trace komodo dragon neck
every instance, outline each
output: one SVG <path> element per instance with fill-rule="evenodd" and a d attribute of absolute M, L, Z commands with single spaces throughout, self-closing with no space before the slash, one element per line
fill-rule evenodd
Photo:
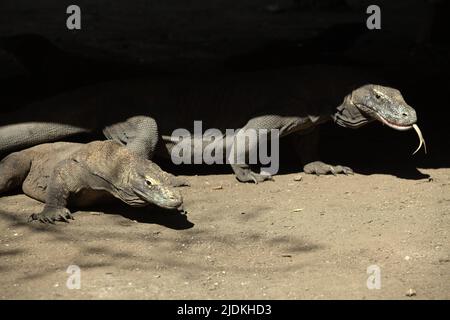
<path fill-rule="evenodd" d="M 331 115 L 331 119 L 337 124 L 343 127 L 356 129 L 366 124 L 375 120 L 375 119 L 364 116 L 360 110 L 352 103 L 351 98 L 351 93 L 345 97 L 343 102 L 334 110 L 330 111 Z"/>

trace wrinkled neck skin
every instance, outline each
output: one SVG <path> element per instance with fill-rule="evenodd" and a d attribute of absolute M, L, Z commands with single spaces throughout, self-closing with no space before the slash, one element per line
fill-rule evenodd
<path fill-rule="evenodd" d="M 335 123 L 343 127 L 355 129 L 375 120 L 375 119 L 363 114 L 355 105 L 352 101 L 352 94 L 348 94 L 344 99 L 343 103 L 335 109 L 337 111 L 331 115 L 332 118 Z"/>

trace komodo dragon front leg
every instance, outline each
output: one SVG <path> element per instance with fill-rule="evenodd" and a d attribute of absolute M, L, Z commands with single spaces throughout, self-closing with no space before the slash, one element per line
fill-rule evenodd
<path fill-rule="evenodd" d="M 81 166 L 75 161 L 71 159 L 60 162 L 53 172 L 47 187 L 45 205 L 42 212 L 30 215 L 29 221 L 37 220 L 44 223 L 55 223 L 55 221 L 63 221 L 68 222 L 69 219 L 74 219 L 71 213 L 67 207 L 69 197 L 72 193 L 76 193 L 85 187 L 90 186 L 86 178 L 93 178 L 92 174 L 87 170 Z"/>
<path fill-rule="evenodd" d="M 68 209 L 65 208 L 70 191 L 72 186 L 65 185 L 67 175 L 77 175 L 80 169 L 75 166 L 65 166 L 59 168 L 57 175 L 53 179 L 54 182 L 49 189 L 47 195 L 47 202 L 43 211 L 38 214 L 33 214 L 30 219 L 53 223 L 53 221 L 63 219 L 61 220 L 73 219 Z M 23 150 L 22 152 L 14 153 L 8 156 L 0 162 L 0 194 L 10 191 L 22 185 L 30 171 L 32 159 L 30 154 Z M 77 179 L 72 181 L 78 181 Z"/>
<path fill-rule="evenodd" d="M 319 161 L 318 150 L 319 130 L 311 122 L 310 117 L 281 116 L 271 115 L 265 115 L 253 118 L 241 129 L 245 132 L 246 129 L 254 129 L 258 131 L 262 129 L 271 130 L 278 130 L 278 138 L 290 135 L 294 137 L 296 151 L 300 157 L 303 165 L 304 173 L 321 175 L 324 174 L 337 174 L 341 173 L 346 174 L 352 174 L 353 172 L 350 168 L 338 165 L 334 166 Z M 231 164 L 238 180 L 242 182 L 252 182 L 256 183 L 273 179 L 268 175 L 262 175 L 251 171 L 250 166 L 246 163 Z M 249 153 L 254 152 L 259 143 L 260 136 L 258 136 L 257 141 L 250 139 L 249 143 L 244 151 L 237 148 L 239 152 L 245 152 L 245 157 Z M 239 141 L 239 139 L 246 139 L 246 134 L 242 135 L 236 135 L 234 142 L 234 146 L 241 145 L 245 145 L 243 141 Z"/>
<path fill-rule="evenodd" d="M 303 171 L 308 174 L 324 175 L 327 174 L 353 174 L 353 170 L 349 167 L 338 165 L 330 165 L 323 162 L 319 160 L 319 128 L 313 128 L 312 130 L 306 133 L 298 132 L 295 134 L 293 136 L 294 149 L 299 157 L 303 166 Z"/>

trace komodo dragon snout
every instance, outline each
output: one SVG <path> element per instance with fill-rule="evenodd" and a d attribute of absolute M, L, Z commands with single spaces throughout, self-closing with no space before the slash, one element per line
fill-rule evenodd
<path fill-rule="evenodd" d="M 151 203 L 167 209 L 176 209 L 182 206 L 183 201 L 182 194 L 166 183 L 165 178 L 161 173 L 164 172 L 158 167 L 158 171 L 154 169 L 158 166 L 148 160 L 143 160 L 139 165 L 135 165 L 129 176 L 129 184 L 128 184 L 130 191 L 139 197 L 142 201 L 136 201 L 135 197 L 128 198 L 124 195 L 122 200 L 133 206 L 142 206 Z"/>

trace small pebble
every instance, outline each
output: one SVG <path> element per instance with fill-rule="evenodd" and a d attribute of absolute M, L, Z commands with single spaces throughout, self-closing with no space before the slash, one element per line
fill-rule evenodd
<path fill-rule="evenodd" d="M 406 296 L 411 297 L 416 296 L 417 292 L 413 289 L 411 288 L 407 291 Z"/>
<path fill-rule="evenodd" d="M 301 176 L 296 176 L 296 178 L 295 176 L 293 180 L 298 182 L 301 181 L 302 181 L 303 177 Z"/>
<path fill-rule="evenodd" d="M 213 190 L 222 190 L 223 188 L 223 186 L 219 185 L 220 186 L 216 186 L 211 189 Z"/>

